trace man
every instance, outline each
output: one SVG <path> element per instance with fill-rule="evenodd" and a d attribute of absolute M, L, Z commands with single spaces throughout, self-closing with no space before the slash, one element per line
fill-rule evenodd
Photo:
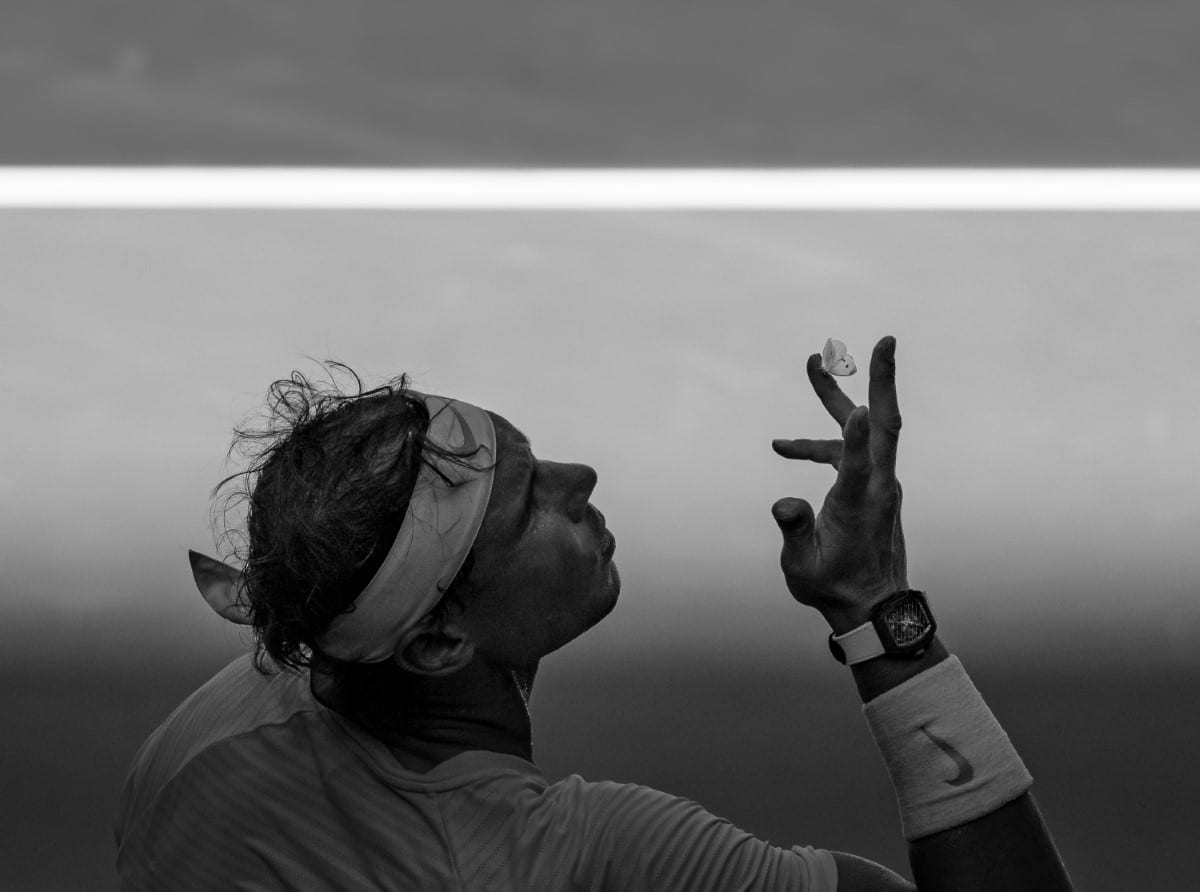
<path fill-rule="evenodd" d="M 249 656 L 234 662 L 182 704 L 137 753 L 117 818 L 118 866 L 123 889 L 785 890 L 909 890 L 914 886 L 885 868 L 849 854 L 763 843 L 689 802 L 641 786 L 568 779 L 549 785 L 532 762 L 528 700 L 540 658 L 578 636 L 613 609 L 620 587 L 613 536 L 588 500 L 597 480 L 591 467 L 535 460 L 528 439 L 505 418 L 460 401 L 414 393 L 399 383 L 365 393 L 341 394 L 294 376 L 271 387 L 267 429 L 241 434 L 253 451 L 240 493 L 248 508 L 243 572 L 193 554 L 196 581 L 210 604 L 229 619 L 254 625 L 258 663 L 274 662 L 289 671 L 258 671 Z M 1070 882 L 1028 791 L 1032 779 L 958 663 L 937 640 L 929 604 L 909 587 L 895 467 L 900 420 L 894 381 L 894 339 L 884 338 L 871 356 L 869 407 L 854 407 L 813 355 L 807 369 L 816 393 L 843 431 L 841 440 L 775 440 L 779 455 L 832 464 L 839 474 L 818 514 L 801 499 L 781 499 L 771 509 L 783 534 L 782 568 L 791 593 L 829 620 L 833 654 L 850 666 L 896 788 L 914 876 L 920 890 L 1066 890 Z"/>

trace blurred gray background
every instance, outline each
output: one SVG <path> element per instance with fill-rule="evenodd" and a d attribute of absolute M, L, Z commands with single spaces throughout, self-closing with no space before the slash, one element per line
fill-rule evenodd
<path fill-rule="evenodd" d="M 782 584 L 770 502 L 784 494 L 820 500 L 832 474 L 775 458 L 771 437 L 834 434 L 803 379 L 804 358 L 832 335 L 846 341 L 863 366 L 877 337 L 897 335 L 905 432 L 900 456 L 913 583 L 929 590 L 945 632 L 1033 769 L 1038 797 L 1081 890 L 1192 889 L 1195 875 L 1200 615 L 1196 597 L 1200 488 L 1191 470 L 1200 427 L 1200 381 L 1194 371 L 1200 216 L 1193 214 L 494 214 L 0 211 L 0 344 L 9 372 L 0 393 L 8 435 L 0 441 L 4 581 L 0 596 L 0 708 L 9 719 L 0 765 L 0 856 L 7 889 L 68 890 L 112 887 L 111 814 L 132 753 L 171 708 L 248 643 L 203 607 L 186 571 L 186 548 L 210 549 L 208 491 L 223 475 L 230 428 L 256 407 L 268 382 L 321 356 L 343 359 L 369 377 L 411 372 L 418 384 L 499 410 L 529 434 L 544 458 L 593 463 L 626 585 L 616 613 L 584 639 L 547 660 L 535 694 L 535 751 L 546 772 L 641 782 L 684 795 L 771 841 L 838 847 L 908 870 L 889 788 L 846 672 L 828 658 L 820 620 L 792 603 Z M 7 0 L 0 12 L 0 164 L 543 166 L 1194 166 L 1199 155 L 1197 9 L 1188 3 L 890 4 L 381 3 Z M 853 399 L 866 400 L 863 374 L 844 382 Z"/>
<path fill-rule="evenodd" d="M 0 164 L 594 165 L 599 166 L 1192 165 L 1200 158 L 1200 7 L 1186 0 L 955 3 L 942 0 L 738 3 L 539 0 L 426 2 L 285 0 L 4 0 L 0 19 Z"/>

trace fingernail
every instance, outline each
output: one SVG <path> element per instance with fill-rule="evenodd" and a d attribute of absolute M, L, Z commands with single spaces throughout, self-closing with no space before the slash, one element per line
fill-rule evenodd
<path fill-rule="evenodd" d="M 788 442 L 787 440 L 783 439 L 772 439 L 771 444 L 774 448 L 778 448 Z"/>

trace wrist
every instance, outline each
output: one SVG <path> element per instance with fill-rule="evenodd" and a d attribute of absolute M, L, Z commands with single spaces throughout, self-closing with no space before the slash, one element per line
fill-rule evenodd
<path fill-rule="evenodd" d="M 820 607 L 818 609 L 835 635 L 842 635 L 871 621 L 871 614 L 874 608 L 895 593 L 909 589 L 907 580 L 901 581 L 855 593 L 854 602 Z"/>
<path fill-rule="evenodd" d="M 835 635 L 842 635 L 870 621 L 870 612 L 875 603 L 871 603 L 861 606 L 849 607 L 834 609 L 825 609 L 821 610 L 822 615 Z"/>
<path fill-rule="evenodd" d="M 903 590 L 877 596 L 861 607 L 826 617 L 835 631 L 828 641 L 832 655 L 841 662 L 850 665 L 862 700 L 866 702 L 945 660 L 950 655 L 937 636 L 937 624 L 923 591 Z"/>
<path fill-rule="evenodd" d="M 863 703 L 870 701 L 948 658 L 950 654 L 941 641 L 935 636 L 923 654 L 915 658 L 894 657 L 885 655 L 851 666 L 855 683 Z"/>

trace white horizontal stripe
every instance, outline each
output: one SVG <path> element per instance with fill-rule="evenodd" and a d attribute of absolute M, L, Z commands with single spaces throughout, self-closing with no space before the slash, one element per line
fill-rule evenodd
<path fill-rule="evenodd" d="M 575 169 L 432 169 L 250 168 L 72 168 L 0 167 L 0 208 L 136 209 L 147 208 L 239 209 L 592 210 L 1200 210 L 1200 169 Z"/>

